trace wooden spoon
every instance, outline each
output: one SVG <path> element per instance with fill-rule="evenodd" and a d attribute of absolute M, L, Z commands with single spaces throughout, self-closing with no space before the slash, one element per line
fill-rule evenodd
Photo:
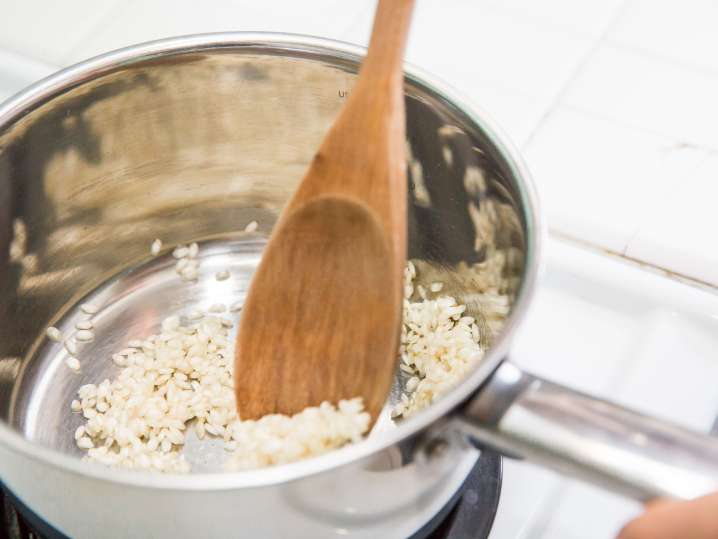
<path fill-rule="evenodd" d="M 234 379 L 238 411 L 242 419 L 255 419 L 270 413 L 292 414 L 325 401 L 333 402 L 361 396 L 374 422 L 388 395 L 395 368 L 402 312 L 403 272 L 406 256 L 406 230 L 405 121 L 402 61 L 414 0 L 379 0 L 369 48 L 354 87 L 342 111 L 322 143 L 296 193 L 285 208 L 268 243 L 244 304 L 237 340 Z"/>

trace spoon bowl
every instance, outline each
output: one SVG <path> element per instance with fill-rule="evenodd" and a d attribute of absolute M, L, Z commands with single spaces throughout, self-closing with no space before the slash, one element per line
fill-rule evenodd
<path fill-rule="evenodd" d="M 373 422 L 377 418 L 389 391 L 395 369 L 401 319 L 403 269 L 406 258 L 406 165 L 402 59 L 414 0 L 379 0 L 369 49 L 350 97 L 320 147 L 300 185 L 278 222 L 248 294 L 238 332 L 235 363 L 235 384 L 238 412 L 243 419 L 255 419 L 270 413 L 294 414 L 323 402 L 362 397 Z"/>

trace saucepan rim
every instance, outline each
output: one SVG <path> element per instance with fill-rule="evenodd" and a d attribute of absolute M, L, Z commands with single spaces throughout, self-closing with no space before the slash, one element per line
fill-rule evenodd
<path fill-rule="evenodd" d="M 356 461 L 400 442 L 426 428 L 449 413 L 470 397 L 507 355 L 511 339 L 524 319 L 534 294 L 541 267 L 541 249 L 545 232 L 535 189 L 528 171 L 517 150 L 484 111 L 447 84 L 408 62 L 404 67 L 407 80 L 457 109 L 483 132 L 503 158 L 514 182 L 519 205 L 526 224 L 526 247 L 524 276 L 510 316 L 492 348 L 476 369 L 447 395 L 422 412 L 402 422 L 398 427 L 323 456 L 291 464 L 253 471 L 197 474 L 156 474 L 114 469 L 90 463 L 30 441 L 4 423 L 0 421 L 0 442 L 11 450 L 78 475 L 143 488 L 205 491 L 270 486 L 329 470 Z M 36 83 L 0 104 L 0 131 L 61 93 L 111 72 L 139 62 L 177 55 L 216 51 L 222 49 L 250 49 L 263 54 L 277 54 L 358 63 L 366 52 L 365 48 L 339 41 L 296 34 L 261 32 L 224 32 L 173 37 L 134 45 L 97 56 L 62 70 Z"/>

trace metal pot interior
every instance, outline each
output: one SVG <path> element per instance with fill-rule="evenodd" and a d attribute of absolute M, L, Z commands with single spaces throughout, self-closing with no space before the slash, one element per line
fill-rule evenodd
<path fill-rule="evenodd" d="M 354 83 L 359 57 L 327 46 L 276 43 L 235 39 L 231 41 L 207 39 L 205 45 L 154 47 L 152 53 L 124 54 L 122 63 L 109 60 L 69 70 L 55 79 L 50 87 L 32 89 L 0 113 L 0 418 L 29 440 L 80 457 L 71 435 L 81 420 L 69 413 L 70 402 L 80 384 L 99 381 L 116 371 L 109 357 L 122 341 L 156 331 L 164 314 L 193 302 L 204 304 L 242 296 L 276 218 L 302 176 L 314 152 Z M 426 263 L 425 279 L 440 278 L 448 283 L 445 291 L 468 304 L 473 315 L 482 318 L 482 305 L 472 299 L 473 283 L 456 272 L 457 263 L 478 264 L 497 249 L 513 253 L 501 276 L 507 293 L 515 297 L 524 274 L 528 228 L 521 181 L 495 140 L 468 114 L 418 77 L 407 77 L 406 93 L 409 194 L 409 257 Z M 104 332 L 83 352 L 83 371 L 78 375 L 65 368 L 58 348 L 43 337 L 49 324 L 71 324 L 78 304 L 90 298 L 111 306 L 99 319 Z M 194 287 L 180 284 L 168 259 L 151 259 L 148 247 L 157 236 L 167 245 L 197 241 L 202 242 L 202 268 L 210 277 Z M 210 275 L 227 266 L 235 276 L 228 288 L 218 287 Z M 238 232 L 251 220 L 259 221 L 259 234 L 249 237 Z M 403 381 L 399 373 L 389 402 L 396 400 Z M 394 428 L 387 414 L 374 430 Z M 498 337 L 484 327 L 486 342 Z M 199 470 L 213 470 L 209 461 Z"/>

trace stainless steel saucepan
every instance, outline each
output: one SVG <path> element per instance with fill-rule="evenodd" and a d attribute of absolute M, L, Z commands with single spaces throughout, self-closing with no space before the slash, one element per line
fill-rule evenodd
<path fill-rule="evenodd" d="M 79 385 L 112 375 L 111 353 L 129 339 L 156 331 L 163 314 L 216 300 L 241 299 L 271 227 L 353 84 L 362 49 L 309 37 L 269 34 L 213 34 L 162 40 L 117 51 L 74 66 L 36 84 L 0 106 L 0 417 L 0 478 L 22 501 L 71 537 L 219 537 L 240 528 L 246 537 L 407 537 L 452 497 L 479 455 L 471 440 L 645 500 L 658 496 L 690 497 L 718 488 L 718 441 L 629 411 L 526 374 L 507 360 L 510 342 L 531 302 L 539 270 L 542 230 L 534 189 L 519 156 L 484 115 L 452 90 L 417 69 L 406 67 L 406 93 L 410 183 L 409 253 L 412 258 L 425 261 L 483 324 L 482 340 L 492 346 L 479 366 L 447 395 L 416 416 L 394 423 L 385 414 L 365 441 L 313 460 L 259 471 L 219 474 L 220 450 L 198 441 L 185 448 L 196 472 L 188 475 L 161 475 L 110 469 L 82 461 L 71 436 L 80 419 L 68 407 Z M 64 367 L 61 349 L 42 337 L 47 325 L 71 326 L 79 304 L 89 300 L 99 304 L 97 339 L 82 350 L 83 371 L 77 375 Z M 497 285 L 514 300 L 503 330 L 493 333 L 474 281 L 457 270 L 460 266 L 485 267 L 487 258 L 499 254 L 504 262 Z M 201 241 L 203 279 L 194 286 L 180 284 L 167 257 L 149 258 L 147 249 L 156 236 L 168 244 Z M 210 277 L 218 268 L 231 267 L 233 278 L 228 289 Z M 252 219 L 259 221 L 259 235 L 239 235 L 235 232 Z M 399 374 L 390 401 L 397 401 L 402 380 Z"/>

